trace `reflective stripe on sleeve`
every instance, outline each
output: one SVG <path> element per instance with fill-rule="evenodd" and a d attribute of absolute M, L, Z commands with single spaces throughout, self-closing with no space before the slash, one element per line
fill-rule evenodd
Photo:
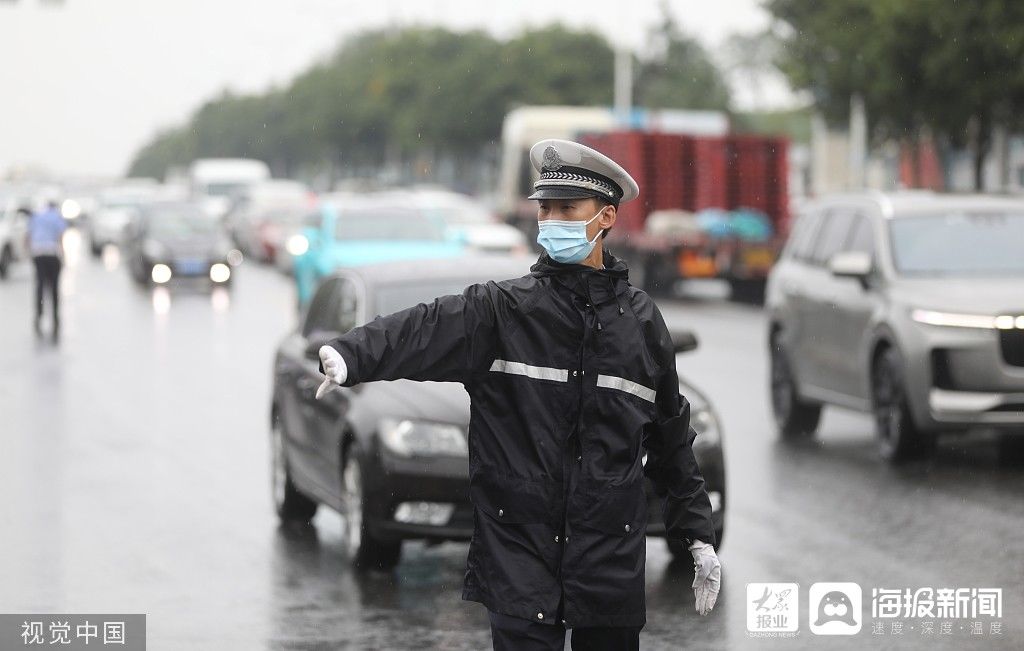
<path fill-rule="evenodd" d="M 599 375 L 596 383 L 598 387 L 610 388 L 626 392 L 653 403 L 655 402 L 656 395 L 656 391 L 637 383 L 617 376 Z"/>
<path fill-rule="evenodd" d="M 499 372 L 525 376 L 534 379 L 549 380 L 563 382 L 567 382 L 568 376 L 568 370 L 545 367 L 533 366 L 518 362 L 496 359 L 492 364 L 489 370 L 493 372 Z"/>

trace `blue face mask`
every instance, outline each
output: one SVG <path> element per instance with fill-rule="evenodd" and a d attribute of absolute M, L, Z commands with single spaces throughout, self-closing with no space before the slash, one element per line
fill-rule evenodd
<path fill-rule="evenodd" d="M 585 227 L 598 218 L 607 206 L 604 207 L 592 218 L 586 222 L 571 220 L 542 220 L 538 222 L 539 228 L 537 243 L 542 246 L 553 260 L 566 264 L 576 264 L 584 260 L 592 251 L 601 232 L 597 234 L 593 240 L 588 240 Z"/>

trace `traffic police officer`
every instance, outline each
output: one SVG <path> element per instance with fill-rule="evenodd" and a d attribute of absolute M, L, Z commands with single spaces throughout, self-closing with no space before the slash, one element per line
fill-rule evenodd
<path fill-rule="evenodd" d="M 33 259 L 35 270 L 35 311 L 34 328 L 37 335 L 42 336 L 41 323 L 44 305 L 44 294 L 49 294 L 52 308 L 52 338 L 56 341 L 59 337 L 60 324 L 59 295 L 59 279 L 62 266 L 63 250 L 62 240 L 67 224 L 60 212 L 55 198 L 48 198 L 44 209 L 31 216 L 26 235 L 26 247 Z"/>
<path fill-rule="evenodd" d="M 695 433 L 689 425 L 689 404 L 679 393 L 674 350 L 662 315 L 646 293 L 628 284 L 627 266 L 597 243 L 614 224 L 619 204 L 637 198 L 638 185 L 622 167 L 597 151 L 570 141 L 543 140 L 531 148 L 531 160 L 541 175 L 530 198 L 538 200 L 539 242 L 545 250 L 527 277 L 469 286 L 461 295 L 444 296 L 357 327 L 320 349 L 321 371 L 327 377 L 316 394 L 318 398 L 335 386 L 396 379 L 463 382 L 471 399 L 469 470 L 475 524 L 462 598 L 483 603 L 489 609 L 494 649 L 563 649 L 566 628 L 571 628 L 573 649 L 637 649 L 640 630 L 645 623 L 644 576 L 647 509 L 643 477 L 650 477 L 663 499 L 667 536 L 686 543 L 694 557 L 696 610 L 703 616 L 712 610 L 721 578 L 709 499 L 691 447 Z"/>

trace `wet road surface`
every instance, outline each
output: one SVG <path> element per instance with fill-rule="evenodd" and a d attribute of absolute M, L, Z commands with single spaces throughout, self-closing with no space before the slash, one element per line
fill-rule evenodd
<path fill-rule="evenodd" d="M 402 563 L 392 575 L 354 573 L 345 557 L 340 516 L 321 508 L 311 527 L 279 528 L 269 498 L 267 428 L 273 349 L 295 322 L 291 282 L 271 269 L 243 263 L 231 292 L 182 287 L 144 291 L 133 285 L 112 248 L 99 260 L 84 256 L 72 237 L 62 280 L 62 336 L 59 343 L 36 339 L 31 328 L 32 269 L 18 264 L 0 290 L 0 612 L 144 612 L 151 649 L 489 649 L 486 613 L 481 605 L 460 601 L 466 546 L 407 544 Z M 773 431 L 767 395 L 764 316 L 757 307 L 723 303 L 712 288 L 694 298 L 660 302 L 669 323 L 690 326 L 701 340 L 701 349 L 678 359 L 681 370 L 710 396 L 723 419 L 728 489 L 722 594 L 711 617 L 694 614 L 690 563 L 673 563 L 661 540 L 648 540 L 648 621 L 641 638 L 643 649 L 838 648 L 1024 648 L 1024 471 L 1002 468 L 985 436 L 941 441 L 937 458 L 894 470 L 877 460 L 868 416 L 827 409 L 818 440 L 796 445 L 779 443 Z M 908 619 L 902 635 L 872 635 L 870 588 L 1002 587 L 1002 635 L 971 636 L 955 620 L 951 636 L 921 635 Z M 858 582 L 864 590 L 864 629 L 853 637 L 820 639 L 807 630 L 806 589 L 816 581 Z M 746 582 L 795 582 L 801 584 L 800 634 L 790 639 L 752 639 L 746 634 Z"/>

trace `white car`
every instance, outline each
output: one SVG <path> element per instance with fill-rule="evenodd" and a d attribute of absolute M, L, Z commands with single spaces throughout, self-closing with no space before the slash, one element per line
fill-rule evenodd
<path fill-rule="evenodd" d="M 267 230 L 274 227 L 275 218 L 280 214 L 314 210 L 316 203 L 316 197 L 305 184 L 297 181 L 282 179 L 273 179 L 253 184 L 243 189 L 233 197 L 233 204 L 224 217 L 224 226 L 236 245 L 246 256 L 265 262 L 272 262 L 276 252 L 266 246 Z"/>
<path fill-rule="evenodd" d="M 224 216 L 229 208 L 233 197 L 242 192 L 250 185 L 271 179 L 269 167 L 262 161 L 251 159 L 196 159 L 189 167 L 188 178 L 192 198 L 201 202 L 208 213 L 213 217 L 219 218 Z"/>
<path fill-rule="evenodd" d="M 486 206 L 470 197 L 450 191 L 431 189 L 427 190 L 417 189 L 410 193 L 411 203 L 443 219 L 447 226 L 449 237 L 464 242 L 468 248 L 482 252 L 523 254 L 528 252 L 529 248 L 525 234 L 518 229 L 499 220 Z"/>
<path fill-rule="evenodd" d="M 125 227 L 134 217 L 140 208 L 154 200 L 159 190 L 158 183 L 138 183 L 111 188 L 101 193 L 97 206 L 86 221 L 85 228 L 92 254 L 97 257 L 102 254 L 103 247 L 109 244 L 120 244 Z"/>
<path fill-rule="evenodd" d="M 11 263 L 27 259 L 28 254 L 25 248 L 25 241 L 30 213 L 20 205 L 16 200 L 0 198 L 0 280 L 7 278 Z"/>

